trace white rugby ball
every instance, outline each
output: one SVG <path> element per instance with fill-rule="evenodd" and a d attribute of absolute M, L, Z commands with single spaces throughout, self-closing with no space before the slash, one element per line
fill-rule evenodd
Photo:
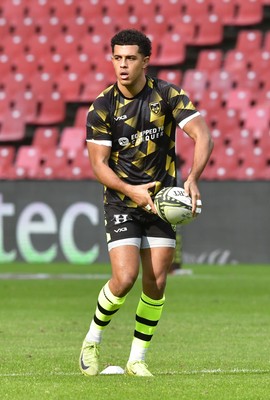
<path fill-rule="evenodd" d="M 192 210 L 192 200 L 190 196 L 186 195 L 185 190 L 180 187 L 166 187 L 162 189 L 155 195 L 154 202 L 157 212 L 160 218 L 172 225 L 187 224 L 191 222 L 195 219 L 197 215 L 201 213 L 201 208 L 202 204 L 201 200 L 197 200 L 196 214 L 193 217 Z"/>

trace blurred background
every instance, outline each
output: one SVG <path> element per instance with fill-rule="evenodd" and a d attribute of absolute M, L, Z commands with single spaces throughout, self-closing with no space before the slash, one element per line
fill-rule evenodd
<path fill-rule="evenodd" d="M 55 261 L 88 264 L 108 261 L 102 209 L 102 189 L 93 175 L 85 145 L 85 123 L 87 111 L 91 103 L 104 88 L 115 81 L 111 60 L 110 40 L 112 35 L 121 29 L 134 28 L 141 30 L 152 40 L 153 50 L 148 74 L 167 80 L 185 89 L 210 126 L 215 143 L 215 149 L 200 181 L 203 204 L 203 212 L 196 222 L 182 229 L 182 263 L 234 264 L 245 263 L 270 264 L 269 241 L 270 152 L 270 0 L 2 0 L 0 4 L 0 256 L 0 263 L 19 261 L 49 263 Z M 183 182 L 189 171 L 193 154 L 192 144 L 179 127 L 177 134 L 177 151 L 179 158 L 179 172 Z"/>

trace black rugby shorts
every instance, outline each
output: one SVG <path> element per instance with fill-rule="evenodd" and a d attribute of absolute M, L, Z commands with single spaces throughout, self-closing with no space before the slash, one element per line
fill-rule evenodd
<path fill-rule="evenodd" d="M 160 247 L 170 247 L 175 248 L 175 229 L 169 224 L 156 215 L 148 212 L 140 208 L 132 208 L 117 206 L 105 205 L 104 210 L 106 234 L 109 252 L 114 247 L 126 245 L 134 245 L 141 249 L 145 248 Z"/>

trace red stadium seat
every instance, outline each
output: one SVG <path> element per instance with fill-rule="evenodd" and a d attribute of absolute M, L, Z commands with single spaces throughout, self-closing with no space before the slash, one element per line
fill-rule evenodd
<path fill-rule="evenodd" d="M 257 51 L 261 49 L 262 46 L 263 34 L 261 30 L 244 30 L 239 32 L 237 36 L 235 49 L 243 53 L 247 53 L 247 56 L 251 52 Z"/>
<path fill-rule="evenodd" d="M 162 66 L 168 66 L 172 65 L 181 64 L 185 60 L 186 54 L 186 46 L 182 36 L 177 33 L 173 33 L 167 32 L 160 40 L 160 52 L 156 58 L 151 60 L 151 65 Z"/>
<path fill-rule="evenodd" d="M 184 42 L 189 45 L 192 45 L 194 40 L 196 29 L 196 25 L 194 20 L 191 15 L 185 14 L 183 15 L 176 15 L 173 17 L 168 21 L 170 29 L 173 31 L 171 32 L 177 33 L 183 37 Z"/>
<path fill-rule="evenodd" d="M 182 73 L 180 69 L 160 69 L 157 75 L 158 78 L 172 83 L 178 86 L 180 86 L 182 78 Z"/>
<path fill-rule="evenodd" d="M 222 66 L 223 57 L 223 53 L 222 50 L 216 49 L 212 49 L 214 50 L 202 50 L 199 52 L 196 64 L 196 69 L 201 71 L 205 71 L 209 73 L 212 73 L 213 71 L 220 70 Z"/>
<path fill-rule="evenodd" d="M 65 16 L 65 19 L 74 17 L 78 14 L 79 10 L 77 0 L 71 0 L 67 1 L 63 0 L 59 0 L 52 2 L 51 8 L 52 10 L 52 14 L 57 16 L 62 19 L 62 16 Z"/>
<path fill-rule="evenodd" d="M 30 37 L 28 39 L 25 43 L 25 46 L 29 54 L 33 54 L 37 57 L 41 57 L 45 54 L 52 52 L 52 41 L 50 36 L 46 33 L 44 34 L 39 34 L 33 35 Z"/>
<path fill-rule="evenodd" d="M 237 0 L 237 4 L 236 13 L 234 20 L 234 25 L 241 26 L 248 25 L 257 24 L 261 22 L 263 18 L 263 6 L 261 2 L 261 0 Z"/>
<path fill-rule="evenodd" d="M 197 70 L 195 69 L 188 69 L 184 74 L 182 84 L 183 89 L 187 92 L 194 102 L 195 100 L 200 101 L 207 86 L 208 80 L 208 75 L 206 72 Z"/>
<path fill-rule="evenodd" d="M 75 72 L 63 71 L 62 73 L 57 76 L 57 87 L 63 98 L 65 102 L 78 102 L 80 98 L 81 81 L 81 77 L 79 73 Z"/>
<path fill-rule="evenodd" d="M 247 89 L 231 89 L 228 94 L 226 105 L 228 108 L 240 110 L 245 110 L 246 108 L 251 106 L 251 91 Z"/>
<path fill-rule="evenodd" d="M 148 17 L 150 16 L 145 16 L 140 20 L 142 28 L 142 29 L 146 35 L 152 37 L 159 38 L 163 35 L 168 31 L 168 24 L 165 18 L 160 14 Z"/>
<path fill-rule="evenodd" d="M 269 73 L 270 67 L 270 51 L 263 50 L 259 49 L 261 50 L 257 50 L 253 51 L 246 57 L 249 68 L 255 71 L 261 75 L 265 72 Z"/>
<path fill-rule="evenodd" d="M 72 163 L 72 167 L 75 168 L 71 170 L 71 173 L 77 175 L 77 179 L 79 177 L 82 179 L 89 179 L 96 180 L 89 158 L 88 152 L 87 148 L 84 148 L 83 151 L 79 151 L 76 153 Z"/>
<path fill-rule="evenodd" d="M 248 67 L 247 59 L 244 53 L 235 49 L 232 49 L 227 52 L 225 56 L 223 66 L 224 70 L 225 70 L 232 73 L 241 73 L 249 68 Z"/>
<path fill-rule="evenodd" d="M 245 118 L 244 123 L 245 128 L 253 130 L 259 130 L 263 131 L 267 129 L 269 129 L 270 121 L 270 111 L 269 107 L 265 106 L 254 106 L 256 107 L 251 107 L 248 109 L 246 109 L 246 114 Z"/>
<path fill-rule="evenodd" d="M 181 0 L 169 0 L 165 2 L 163 1 L 159 1 L 157 10 L 158 14 L 162 14 L 161 15 L 168 20 L 182 14 L 182 5 L 183 5 Z"/>
<path fill-rule="evenodd" d="M 223 93 L 223 99 L 226 99 L 228 91 L 229 90 L 233 87 L 233 77 L 231 73 L 227 71 L 221 69 L 221 70 L 214 71 L 210 74 L 208 78 L 209 80 L 209 89 L 217 91 Z"/>
<path fill-rule="evenodd" d="M 86 125 L 86 120 L 89 108 L 89 106 L 80 106 L 77 110 L 75 115 L 74 126 L 77 127 L 84 129 L 85 129 Z"/>
<path fill-rule="evenodd" d="M 183 7 L 183 11 L 181 11 L 185 14 L 191 15 L 196 21 L 200 21 L 201 19 L 206 17 L 209 13 L 210 15 L 211 4 L 210 0 L 184 0 L 182 1 Z"/>
<path fill-rule="evenodd" d="M 13 0 L 5 0 L 1 2 L 1 7 L 2 13 L 5 18 L 9 20 L 15 15 L 22 19 L 27 13 L 28 1 L 22 1 L 24 0 L 19 1 Z"/>
<path fill-rule="evenodd" d="M 234 25 L 234 22 L 236 10 L 236 0 L 220 0 L 218 1 L 213 1 L 212 6 L 212 11 L 220 17 L 222 21 L 223 25 Z"/>
<path fill-rule="evenodd" d="M 70 127 L 65 127 L 62 132 L 60 138 L 59 144 L 59 148 L 63 150 L 67 153 L 69 159 L 73 159 L 78 151 L 82 152 L 85 146 L 85 142 L 86 138 L 85 129 L 79 127 L 75 127 L 74 126 Z"/>
<path fill-rule="evenodd" d="M 103 0 L 103 10 L 100 10 L 100 16 L 102 13 L 102 11 L 107 15 L 113 18 L 120 17 L 118 16 L 124 15 L 128 15 L 130 14 L 132 9 L 131 2 L 128 0 Z"/>
<path fill-rule="evenodd" d="M 48 90 L 43 94 L 43 98 L 38 111 L 35 123 L 40 125 L 47 124 L 54 124 L 63 122 L 65 118 L 65 113 L 66 111 L 64 99 L 60 92 L 54 89 L 53 91 Z"/>
<path fill-rule="evenodd" d="M 42 153 L 42 164 L 38 172 L 38 179 L 63 179 L 67 172 L 66 172 L 69 167 L 68 159 L 67 154 L 63 149 L 59 148 L 52 148 Z"/>
<path fill-rule="evenodd" d="M 15 167 L 17 168 L 21 168 L 25 170 L 27 178 L 35 178 L 38 170 L 41 163 L 41 152 L 39 148 L 36 148 L 32 146 L 27 145 L 23 145 L 19 147 L 16 157 L 15 162 Z"/>
<path fill-rule="evenodd" d="M 148 15 L 153 15 L 157 14 L 158 7 L 158 3 L 157 0 L 136 0 L 136 2 L 131 2 L 132 6 L 132 9 L 131 14 L 134 14 L 140 19 Z"/>
<path fill-rule="evenodd" d="M 0 146 L 0 178 L 4 178 L 12 167 L 14 162 L 15 156 L 15 147 L 11 146 Z"/>
<path fill-rule="evenodd" d="M 23 53 L 19 55 L 12 59 L 12 69 L 18 73 L 22 74 L 26 77 L 31 79 L 31 78 L 34 74 L 38 72 L 39 64 L 38 65 L 39 58 L 35 54 L 29 53 Z"/>
<path fill-rule="evenodd" d="M 52 128 L 48 127 L 37 127 L 34 133 L 32 144 L 35 148 L 40 148 L 41 151 L 44 152 L 48 151 L 50 149 L 54 149 L 57 147 L 58 143 L 59 135 L 60 137 L 59 129 L 55 127 Z"/>
<path fill-rule="evenodd" d="M 51 51 L 62 55 L 65 57 L 67 57 L 79 51 L 79 48 L 78 39 L 75 35 L 67 33 L 67 34 L 60 33 L 53 41 L 51 47 Z"/>
<path fill-rule="evenodd" d="M 223 26 L 220 18 L 215 14 L 205 15 L 207 16 L 201 18 L 197 23 L 197 28 L 195 36 L 192 44 L 199 46 L 214 45 L 221 43 L 223 39 Z"/>
<path fill-rule="evenodd" d="M 23 111 L 15 107 L 6 110 L 1 116 L 0 125 L 0 142 L 11 141 L 18 141 L 24 138 L 25 134 L 25 121 Z"/>
<path fill-rule="evenodd" d="M 106 87 L 110 83 L 106 80 L 110 77 L 106 76 L 103 72 L 92 72 L 83 83 L 83 87 L 79 98 L 80 102 L 85 102 L 89 103 L 95 100 L 95 99 Z"/>

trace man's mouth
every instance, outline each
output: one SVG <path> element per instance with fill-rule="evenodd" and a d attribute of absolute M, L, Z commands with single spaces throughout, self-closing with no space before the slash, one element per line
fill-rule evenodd
<path fill-rule="evenodd" d="M 128 74 L 127 72 L 124 72 L 120 73 L 121 80 L 122 79 L 127 79 L 129 75 Z"/>

